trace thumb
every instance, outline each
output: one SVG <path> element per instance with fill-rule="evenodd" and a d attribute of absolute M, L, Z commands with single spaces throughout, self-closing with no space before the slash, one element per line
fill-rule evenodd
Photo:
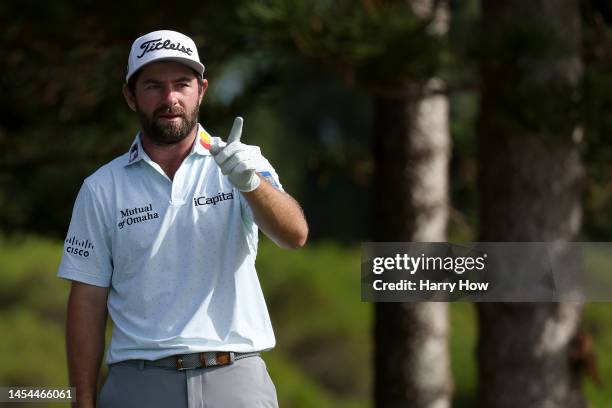
<path fill-rule="evenodd" d="M 239 142 L 241 137 L 242 130 L 243 124 L 243 118 L 241 117 L 236 117 L 235 119 L 227 141 L 228 145 L 234 142 Z"/>

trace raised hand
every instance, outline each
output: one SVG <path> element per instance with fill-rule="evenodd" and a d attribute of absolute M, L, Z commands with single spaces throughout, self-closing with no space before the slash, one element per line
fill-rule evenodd
<path fill-rule="evenodd" d="M 224 175 L 228 176 L 229 180 L 239 191 L 246 192 L 252 191 L 259 187 L 261 181 L 259 177 L 256 173 L 256 160 L 262 156 L 259 147 L 255 146 L 246 145 L 240 142 L 243 124 L 243 119 L 236 116 L 226 144 L 222 142 L 212 145 L 210 151 L 215 161 L 218 165 Z"/>

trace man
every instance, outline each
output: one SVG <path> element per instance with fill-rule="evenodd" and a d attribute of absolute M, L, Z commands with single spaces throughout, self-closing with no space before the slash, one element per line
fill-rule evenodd
<path fill-rule="evenodd" d="M 72 281 L 67 320 L 67 350 L 70 382 L 76 389 L 77 407 L 95 407 L 98 375 L 103 351 L 107 309 L 115 325 L 106 359 L 110 371 L 98 398 L 101 407 L 277 407 L 276 392 L 259 353 L 274 347 L 275 339 L 254 264 L 257 250 L 258 227 L 282 248 L 299 248 L 306 243 L 308 228 L 299 205 L 283 191 L 275 171 L 256 146 L 241 144 L 242 118 L 237 118 L 226 143 L 209 135 L 197 122 L 199 108 L 208 85 L 195 43 L 183 34 L 164 30 L 150 33 L 135 40 L 129 56 L 124 96 L 130 108 L 137 113 L 142 127 L 127 153 L 110 162 L 85 180 L 76 200 L 58 276 Z"/>

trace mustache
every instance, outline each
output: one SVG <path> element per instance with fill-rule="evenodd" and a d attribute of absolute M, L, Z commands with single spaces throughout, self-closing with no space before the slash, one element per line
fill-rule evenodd
<path fill-rule="evenodd" d="M 172 108 L 173 107 L 163 106 L 153 111 L 153 116 L 166 115 L 170 115 L 185 116 L 185 112 L 182 108 L 178 107 Z"/>

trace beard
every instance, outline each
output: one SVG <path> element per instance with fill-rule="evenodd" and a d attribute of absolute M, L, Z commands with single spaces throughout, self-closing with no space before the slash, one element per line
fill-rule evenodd
<path fill-rule="evenodd" d="M 150 138 L 153 143 L 160 145 L 170 145 L 178 143 L 187 137 L 195 127 L 197 123 L 199 108 L 199 103 L 189 112 L 180 107 L 173 107 L 163 106 L 155 110 L 151 116 L 149 116 L 139 108 L 136 102 L 136 111 L 140 119 L 142 131 Z M 170 115 L 180 116 L 179 121 L 162 122 L 160 115 Z"/>

